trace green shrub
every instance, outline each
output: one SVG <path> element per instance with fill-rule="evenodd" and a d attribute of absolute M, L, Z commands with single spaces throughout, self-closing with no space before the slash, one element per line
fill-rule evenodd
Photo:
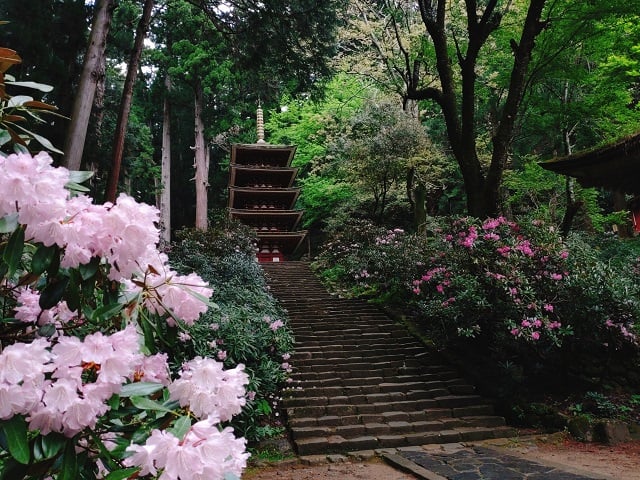
<path fill-rule="evenodd" d="M 349 225 L 335 235 L 318 257 L 315 266 L 342 289 L 354 295 L 364 295 L 409 313 L 422 325 L 437 345 L 445 347 L 458 343 L 465 338 L 492 351 L 500 361 L 521 357 L 531 364 L 546 361 L 557 355 L 560 346 L 569 339 L 567 352 L 588 351 L 596 344 L 599 348 L 637 348 L 636 322 L 640 315 L 640 290 L 637 248 L 618 239 L 607 239 L 593 246 L 577 235 L 564 242 L 554 227 L 538 220 L 515 223 L 503 218 L 480 220 L 467 217 L 431 219 L 425 234 L 408 234 L 398 229 L 385 231 L 362 222 Z"/>
<path fill-rule="evenodd" d="M 233 426 L 252 443 L 282 431 L 282 427 L 276 415 L 280 390 L 286 382 L 290 368 L 287 361 L 293 344 L 293 337 L 286 324 L 286 315 L 269 292 L 262 270 L 255 257 L 255 247 L 252 229 L 233 223 L 210 227 L 209 231 L 189 230 L 179 232 L 177 241 L 173 246 L 170 253 L 173 263 L 187 270 L 195 271 L 214 288 L 213 300 L 219 308 L 209 310 L 188 332 L 189 337 L 177 345 L 174 355 L 180 361 L 196 356 L 213 357 L 223 361 L 227 367 L 243 363 L 251 381 L 247 388 L 250 400 L 240 415 L 234 419 Z"/>

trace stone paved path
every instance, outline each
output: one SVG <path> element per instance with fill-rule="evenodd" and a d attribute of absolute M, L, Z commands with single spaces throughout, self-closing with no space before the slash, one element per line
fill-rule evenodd
<path fill-rule="evenodd" d="M 397 453 L 382 455 L 387 461 L 397 467 L 414 474 L 417 478 L 425 480 L 589 480 L 610 478 L 603 476 L 594 476 L 584 473 L 572 472 L 561 466 L 539 463 L 503 453 L 494 449 L 478 446 L 463 448 L 454 448 L 449 451 L 435 452 L 428 452 L 417 449 L 398 449 Z"/>

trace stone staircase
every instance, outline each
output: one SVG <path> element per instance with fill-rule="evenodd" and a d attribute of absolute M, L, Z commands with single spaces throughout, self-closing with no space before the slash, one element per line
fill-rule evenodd
<path fill-rule="evenodd" d="M 295 350 L 291 358 L 293 386 L 283 401 L 293 442 L 299 455 L 337 453 L 428 444 L 470 441 L 515 435 L 515 430 L 505 425 L 504 418 L 494 415 L 492 404 L 476 393 L 474 388 L 449 366 L 440 361 L 406 330 L 374 306 L 360 300 L 343 299 L 330 295 L 304 262 L 263 263 L 270 290 L 288 312 L 296 342 Z"/>

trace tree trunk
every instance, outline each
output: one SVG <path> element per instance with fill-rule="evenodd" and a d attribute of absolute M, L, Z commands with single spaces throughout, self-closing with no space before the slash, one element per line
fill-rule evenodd
<path fill-rule="evenodd" d="M 116 7 L 116 0 L 102 0 L 97 3 L 92 26 L 89 43 L 84 59 L 83 68 L 71 116 L 71 120 L 67 134 L 64 149 L 65 153 L 61 164 L 70 170 L 80 170 L 83 151 L 97 83 L 104 77 L 104 65 L 107 36 L 110 28 L 113 12 Z"/>
<path fill-rule="evenodd" d="M 415 227 L 418 232 L 424 233 L 425 229 L 426 217 L 427 213 L 426 209 L 427 191 L 424 184 L 422 182 L 418 182 L 415 187 L 414 192 L 415 199 L 414 220 Z"/>
<path fill-rule="evenodd" d="M 136 30 L 134 45 L 129 61 L 126 78 L 125 80 L 115 133 L 114 144 L 112 156 L 112 163 L 109 174 L 105 196 L 105 201 L 115 202 L 116 197 L 124 147 L 125 137 L 132 100 L 134 86 L 144 42 L 149 26 L 151 15 L 154 5 L 154 0 L 145 0 L 141 17 Z"/>
<path fill-rule="evenodd" d="M 204 125 L 202 117 L 203 109 L 203 91 L 202 86 L 198 80 L 195 89 L 195 165 L 196 210 L 195 227 L 205 231 L 208 227 L 207 213 L 208 201 L 207 191 L 208 187 L 208 172 L 209 168 L 204 135 Z"/>
<path fill-rule="evenodd" d="M 500 194 L 500 188 L 504 171 L 506 167 L 517 118 L 524 92 L 529 65 L 531 61 L 536 39 L 545 26 L 541 21 L 542 12 L 547 0 L 531 0 L 530 2 L 519 43 L 514 45 L 514 63 L 511 74 L 509 88 L 507 96 L 496 132 L 492 139 L 493 150 L 491 162 L 484 187 L 484 195 L 486 203 L 486 210 L 485 215 L 495 215 L 499 214 Z"/>
<path fill-rule="evenodd" d="M 169 244 L 171 240 L 171 141 L 170 118 L 170 97 L 171 81 L 168 73 L 165 78 L 165 93 L 163 109 L 162 149 L 161 162 L 161 193 L 159 207 L 161 218 L 161 239 L 165 244 Z"/>
<path fill-rule="evenodd" d="M 613 207 L 614 211 L 625 211 L 629 212 L 629 206 L 627 202 L 625 193 L 619 190 L 615 190 L 613 193 Z M 614 225 L 618 228 L 617 229 L 619 238 L 629 238 L 633 237 L 633 231 L 632 226 L 628 220 L 626 223 Z"/>

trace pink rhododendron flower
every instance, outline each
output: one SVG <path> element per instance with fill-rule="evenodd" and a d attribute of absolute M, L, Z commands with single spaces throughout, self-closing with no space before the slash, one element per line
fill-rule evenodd
<path fill-rule="evenodd" d="M 78 317 L 76 312 L 69 309 L 66 302 L 61 302 L 53 308 L 45 310 L 41 309 L 39 304 L 40 296 L 39 292 L 28 287 L 23 287 L 18 290 L 16 300 L 18 304 L 15 308 L 15 317 L 25 323 L 33 323 L 40 326 L 52 323 L 61 326 Z"/>
<path fill-rule="evenodd" d="M 76 337 L 59 336 L 54 345 L 48 339 L 37 339 L 30 344 L 18 343 L 7 346 L 0 355 L 0 398 L 10 392 L 16 400 L 5 402 L 0 412 L 5 419 L 17 414 L 24 414 L 31 430 L 39 430 L 42 435 L 57 431 L 70 438 L 87 427 L 93 428 L 98 420 L 109 408 L 106 402 L 112 395 L 119 392 L 122 386 L 133 373 L 135 366 L 142 364 L 142 356 L 139 351 L 137 331 L 130 325 L 109 337 L 99 332 L 85 336 L 84 341 Z M 164 370 L 168 371 L 165 361 Z"/>
<path fill-rule="evenodd" d="M 284 326 L 284 323 L 280 320 L 276 320 L 269 325 L 269 328 L 273 331 L 275 331 L 280 328 Z"/>
<path fill-rule="evenodd" d="M 243 438 L 236 439 L 233 435 L 233 430 L 228 427 L 220 431 L 214 423 L 208 420 L 204 420 L 194 424 L 181 441 L 170 433 L 154 430 L 144 445 L 130 445 L 126 450 L 134 454 L 124 460 L 125 466 L 136 466 L 141 467 L 140 475 L 157 475 L 158 471 L 162 471 L 161 478 L 167 480 L 221 480 L 229 473 L 239 477 L 245 467 L 249 454 L 245 452 L 246 442 Z"/>
<path fill-rule="evenodd" d="M 244 365 L 240 364 L 236 368 L 224 370 L 223 364 L 210 358 L 197 357 L 184 365 L 179 378 L 169 385 L 170 399 L 179 401 L 181 406 L 189 405 L 194 414 L 202 419 L 208 416 L 224 421 L 228 420 L 234 415 L 240 412 L 242 407 L 246 403 L 244 387 L 249 381 L 248 375 L 244 371 Z"/>
<path fill-rule="evenodd" d="M 531 333 L 531 338 L 534 340 L 539 340 L 540 338 L 540 333 L 536 331 L 535 331 Z"/>
<path fill-rule="evenodd" d="M 534 256 L 534 252 L 532 248 L 529 240 L 523 240 L 514 248 L 519 251 L 525 255 L 530 257 Z"/>

